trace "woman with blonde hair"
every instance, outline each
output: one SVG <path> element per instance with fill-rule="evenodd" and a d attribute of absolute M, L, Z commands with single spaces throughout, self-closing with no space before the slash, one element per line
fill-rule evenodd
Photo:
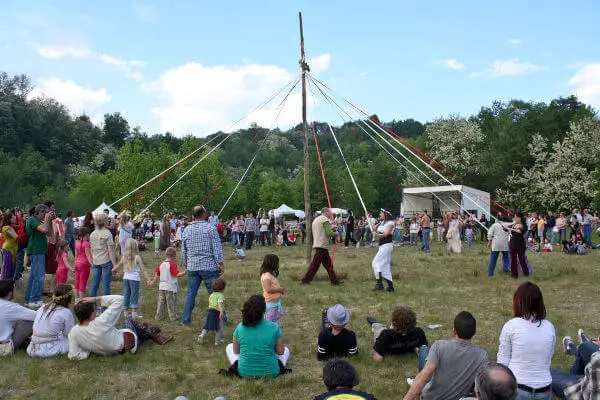
<path fill-rule="evenodd" d="M 128 239 L 125 243 L 123 256 L 119 263 L 111 270 L 114 274 L 122 265 L 124 272 L 123 282 L 124 312 L 125 316 L 128 317 L 128 308 L 131 308 L 131 316 L 133 319 L 142 318 L 137 312 L 139 308 L 139 297 L 141 274 L 142 270 L 147 281 L 151 281 L 151 277 L 144 268 L 143 262 L 138 252 L 139 251 L 137 241 L 133 239 Z"/>
<path fill-rule="evenodd" d="M 44 305 L 37 310 L 35 319 L 33 325 L 33 333 L 31 337 L 31 341 L 27 349 L 27 354 L 32 357 L 47 358 L 69 353 L 69 344 L 68 335 L 74 325 L 74 319 L 72 314 L 68 307 L 72 300 L 73 296 L 73 290 L 71 286 L 63 284 L 57 286 L 54 291 L 51 302 Z"/>

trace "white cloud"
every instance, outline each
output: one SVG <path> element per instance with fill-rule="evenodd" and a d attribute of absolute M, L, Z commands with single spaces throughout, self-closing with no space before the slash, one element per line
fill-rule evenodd
<path fill-rule="evenodd" d="M 115 66 L 122 69 L 126 69 L 132 67 L 142 67 L 146 65 L 144 62 L 135 60 L 124 60 L 111 56 L 103 54 L 98 57 L 104 63 Z"/>
<path fill-rule="evenodd" d="M 331 59 L 331 55 L 329 53 L 325 53 L 316 57 L 308 59 L 308 63 L 311 69 L 311 72 L 315 74 L 326 71 L 330 68 Z"/>
<path fill-rule="evenodd" d="M 522 41 L 519 39 L 518 39 L 512 38 L 514 39 L 510 39 L 509 38 L 508 43 L 514 45 L 518 45 L 522 44 Z"/>
<path fill-rule="evenodd" d="M 154 22 L 156 18 L 156 11 L 154 7 L 146 4 L 136 3 L 133 7 L 133 11 L 136 17 L 142 21 L 147 23 Z"/>
<path fill-rule="evenodd" d="M 97 110 L 105 104 L 111 101 L 111 97 L 105 88 L 97 89 L 93 89 L 79 86 L 73 80 L 62 80 L 58 78 L 50 78 L 48 79 L 42 79 L 39 86 L 34 89 L 30 95 L 32 97 L 39 97 L 44 95 L 55 99 L 66 106 L 71 112 L 79 114 L 84 113 L 91 113 Z"/>
<path fill-rule="evenodd" d="M 514 58 L 515 59 L 503 60 L 497 60 L 492 62 L 490 73 L 493 76 L 504 76 L 521 75 L 525 75 L 544 70 L 548 69 L 548 67 L 534 64 Z"/>
<path fill-rule="evenodd" d="M 159 120 L 160 130 L 167 130 L 177 135 L 191 133 L 202 137 L 218 130 L 225 130 L 241 116 L 276 92 L 293 79 L 292 74 L 279 66 L 251 64 L 238 66 L 207 66 L 194 62 L 190 62 L 165 72 L 159 79 L 144 86 L 147 90 L 155 92 L 167 103 L 151 110 Z M 282 95 L 262 109 L 254 112 L 239 125 L 234 127 L 235 130 L 254 122 L 266 127 L 271 126 L 277 113 L 276 108 Z M 300 96 L 297 92 L 291 95 L 278 120 L 276 125 L 287 125 L 300 121 Z"/>
<path fill-rule="evenodd" d="M 442 60 L 437 62 L 443 64 L 446 66 L 454 70 L 462 70 L 466 68 L 466 65 L 457 61 L 456 59 L 445 59 L 447 60 Z"/>
<path fill-rule="evenodd" d="M 591 64 L 583 65 L 569 81 L 569 84 L 574 87 L 574 91 L 580 100 L 586 103 L 590 104 L 596 108 L 600 108 L 600 63 L 596 64 Z"/>
<path fill-rule="evenodd" d="M 86 58 L 91 56 L 93 54 L 89 48 L 82 46 L 71 45 L 63 44 L 49 44 L 47 45 L 41 45 L 37 46 L 36 50 L 39 55 L 45 58 L 56 59 L 65 57 L 82 58 Z"/>

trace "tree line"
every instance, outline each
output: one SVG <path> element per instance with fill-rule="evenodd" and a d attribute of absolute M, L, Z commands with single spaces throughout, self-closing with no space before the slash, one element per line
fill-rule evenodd
<path fill-rule="evenodd" d="M 541 103 L 520 101 L 496 102 L 469 117 L 454 115 L 426 123 L 408 119 L 383 124 L 432 157 L 445 168 L 442 172 L 449 180 L 493 193 L 494 198 L 508 208 L 538 210 L 600 205 L 600 121 L 592 108 L 572 96 Z M 132 127 L 119 112 L 105 114 L 103 124 L 95 125 L 87 115 L 72 116 L 65 106 L 50 98 L 31 98 L 32 85 L 28 76 L 0 73 L 0 196 L 1 207 L 25 207 L 51 198 L 61 210 L 71 209 L 80 214 L 97 206 L 102 200 L 111 203 L 175 163 L 221 132 L 200 139 L 191 135 L 180 138 L 169 133 L 149 135 L 139 127 Z M 258 152 L 255 162 L 224 212 L 225 216 L 276 207 L 283 203 L 295 208 L 303 208 L 303 133 L 301 124 L 286 130 L 268 130 L 253 124 L 250 128 L 237 130 L 228 140 L 188 174 L 150 209 L 154 214 L 187 213 L 192 205 L 204 202 L 208 208 L 218 211 L 228 198 L 254 156 Z M 362 131 L 365 121 L 352 121 L 334 129 L 366 206 L 373 211 L 383 207 L 399 213 L 402 187 L 441 184 L 445 182 L 397 144 L 387 150 L 398 158 L 399 163 Z M 326 123 L 315 123 L 327 183 L 333 207 L 363 209 Z M 115 206 L 137 212 L 143 209 L 200 159 L 206 152 L 200 151 L 141 193 L 126 199 Z M 311 137 L 310 174 L 311 203 L 315 209 L 326 205 L 327 201 L 314 144 Z M 419 173 L 402 155 L 424 171 Z"/>

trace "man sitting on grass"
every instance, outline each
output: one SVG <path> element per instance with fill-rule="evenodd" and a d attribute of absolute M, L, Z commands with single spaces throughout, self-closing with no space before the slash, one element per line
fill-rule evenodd
<path fill-rule="evenodd" d="M 475 397 L 464 398 L 461 400 L 517 400 L 517 385 L 516 378 L 512 371 L 505 365 L 493 362 L 489 362 L 477 372 L 475 380 Z"/>
<path fill-rule="evenodd" d="M 382 362 L 385 356 L 405 354 L 413 352 L 417 352 L 421 361 L 420 368 L 424 366 L 428 350 L 428 343 L 424 331 L 420 328 L 416 326 L 417 319 L 416 314 L 409 306 L 404 305 L 395 308 L 392 312 L 391 319 L 392 323 L 389 329 L 384 324 L 376 322 L 372 317 L 366 318 L 371 325 L 375 340 L 373 361 Z"/>
<path fill-rule="evenodd" d="M 33 322 L 36 316 L 36 312 L 13 302 L 14 292 L 14 280 L 0 280 L 0 356 L 10 355 L 19 348 L 26 348 L 29 343 L 32 332 Z"/>
<path fill-rule="evenodd" d="M 327 309 L 324 313 L 323 326 L 318 339 L 317 354 L 318 360 L 326 360 L 335 357 L 346 357 L 353 356 L 358 354 L 358 348 L 356 336 L 353 331 L 346 329 L 349 319 L 349 313 L 344 306 L 337 304 Z"/>
<path fill-rule="evenodd" d="M 488 360 L 488 356 L 485 350 L 473 345 L 471 341 L 476 332 L 476 320 L 469 312 L 461 311 L 454 320 L 454 340 L 438 340 L 431 347 L 424 367 L 419 373 L 414 380 L 408 380 L 411 387 L 403 400 L 417 400 L 419 396 L 423 400 L 452 400 L 469 396 L 472 391 L 475 376 L 477 372 Z"/>
<path fill-rule="evenodd" d="M 74 326 L 69 335 L 69 349 L 68 358 L 74 360 L 80 360 L 87 359 L 91 353 L 105 356 L 110 355 L 121 354 L 128 352 L 135 354 L 139 343 L 145 339 L 151 339 L 159 344 L 165 344 L 174 338 L 162 336 L 160 329 L 147 324 L 140 324 L 129 318 L 123 322 L 124 329 L 119 329 L 115 327 L 123 311 L 123 295 L 109 295 L 97 297 L 87 297 L 80 300 L 74 307 L 74 313 L 81 324 Z M 107 308 L 100 316 L 96 317 L 96 307 L 97 303 Z"/>
<path fill-rule="evenodd" d="M 323 381 L 328 391 L 314 398 L 314 400 L 342 400 L 346 399 L 359 400 L 377 400 L 373 395 L 364 392 L 354 391 L 353 388 L 359 384 L 359 376 L 354 366 L 344 359 L 334 359 L 329 361 L 324 365 L 323 372 Z"/>

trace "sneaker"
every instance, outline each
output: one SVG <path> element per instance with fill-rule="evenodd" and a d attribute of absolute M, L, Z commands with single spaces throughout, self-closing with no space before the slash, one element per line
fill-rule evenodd
<path fill-rule="evenodd" d="M 584 333 L 583 329 L 580 328 L 578 331 L 578 337 L 580 341 L 581 345 L 582 344 L 586 342 L 591 340 L 585 336 Z"/>
<path fill-rule="evenodd" d="M 361 248 L 360 247 L 360 243 L 357 243 L 356 246 L 357 249 Z"/>
<path fill-rule="evenodd" d="M 577 347 L 570 336 L 565 336 L 562 341 L 563 345 L 563 348 L 565 353 L 571 355 L 575 355 L 577 350 Z"/>
<path fill-rule="evenodd" d="M 300 281 L 300 285 L 306 285 L 310 284 L 310 282 L 302 281 Z"/>
<path fill-rule="evenodd" d="M 412 378 L 407 378 L 406 381 L 409 386 L 412 386 L 414 382 L 414 379 Z"/>
<path fill-rule="evenodd" d="M 133 312 L 131 316 L 132 319 L 140 319 L 144 317 L 136 312 Z"/>
<path fill-rule="evenodd" d="M 340 280 L 338 280 L 330 284 L 333 286 L 342 286 L 344 285 L 344 281 Z"/>
<path fill-rule="evenodd" d="M 369 316 L 367 317 L 366 318 L 367 322 L 371 325 L 372 325 L 377 322 L 375 318 Z"/>
<path fill-rule="evenodd" d="M 197 341 L 200 343 L 204 343 L 207 334 L 206 330 L 203 330 L 199 336 L 198 335 Z"/>
<path fill-rule="evenodd" d="M 346 246 L 343 248 L 347 249 L 350 247 Z"/>
<path fill-rule="evenodd" d="M 221 345 L 225 343 L 225 340 L 223 339 L 219 340 L 215 340 L 215 346 L 217 346 Z"/>

